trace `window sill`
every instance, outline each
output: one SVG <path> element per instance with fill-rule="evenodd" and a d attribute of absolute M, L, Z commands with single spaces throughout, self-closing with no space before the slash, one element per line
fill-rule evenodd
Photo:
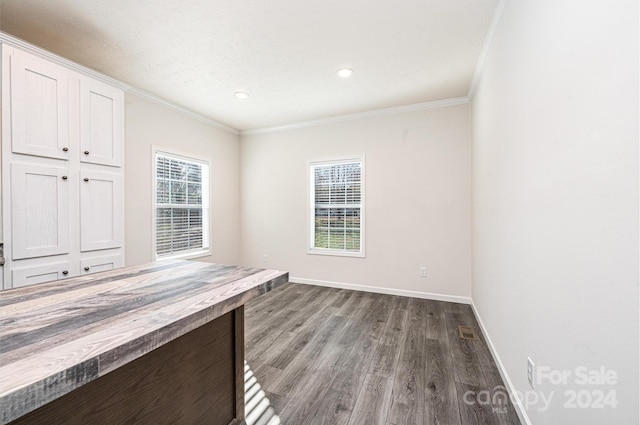
<path fill-rule="evenodd" d="M 158 261 L 169 260 L 182 259 L 186 260 L 200 258 L 212 255 L 212 252 L 209 248 L 208 250 L 196 251 L 187 252 L 180 254 L 169 256 L 163 256 L 161 257 L 155 256 L 157 262 Z"/>
<path fill-rule="evenodd" d="M 342 257 L 348 257 L 365 258 L 365 254 L 363 251 L 357 252 L 342 251 L 338 250 L 322 249 L 309 249 L 306 254 L 313 255 L 335 256 Z"/>

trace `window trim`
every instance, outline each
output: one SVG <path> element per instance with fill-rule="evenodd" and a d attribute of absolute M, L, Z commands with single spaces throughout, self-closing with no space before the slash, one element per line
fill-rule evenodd
<path fill-rule="evenodd" d="M 307 161 L 307 202 L 308 206 L 307 219 L 307 230 L 308 235 L 307 248 L 307 254 L 314 255 L 365 258 L 365 240 L 366 229 L 365 210 L 366 202 L 365 189 L 366 185 L 365 168 L 365 155 L 356 155 L 331 158 L 327 158 Z M 360 162 L 361 166 L 361 191 L 360 214 L 360 251 L 349 251 L 336 249 L 322 248 L 317 248 L 314 246 L 315 238 L 315 201 L 314 197 L 315 193 L 315 176 L 313 172 L 314 166 L 321 165 L 336 165 L 354 162 Z"/>
<path fill-rule="evenodd" d="M 151 241 L 152 257 L 155 261 L 159 261 L 179 259 L 192 259 L 204 257 L 212 255 L 212 230 L 211 189 L 212 185 L 211 170 L 212 170 L 210 158 L 183 152 L 163 147 L 151 145 L 151 190 L 152 194 L 151 211 Z M 163 256 L 158 256 L 156 243 L 157 241 L 157 224 L 156 220 L 157 208 L 157 164 L 156 157 L 158 154 L 169 157 L 190 162 L 200 163 L 208 166 L 209 172 L 209 201 L 207 218 L 208 222 L 208 247 L 196 250 L 187 251 L 179 254 Z"/>

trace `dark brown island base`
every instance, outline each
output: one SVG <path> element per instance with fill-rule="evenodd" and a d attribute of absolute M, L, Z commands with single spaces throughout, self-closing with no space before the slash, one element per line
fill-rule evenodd
<path fill-rule="evenodd" d="M 288 273 L 189 261 L 167 261 L 126 268 L 65 280 L 0 292 L 0 424 L 187 424 L 238 425 L 244 423 L 244 303 L 288 281 Z"/>

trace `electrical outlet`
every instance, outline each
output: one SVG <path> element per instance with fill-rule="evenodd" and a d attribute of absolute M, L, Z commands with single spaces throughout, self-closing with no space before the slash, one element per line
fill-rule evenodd
<path fill-rule="evenodd" d="M 427 268 L 425 267 L 420 267 L 419 270 L 419 276 L 423 278 L 426 278 L 427 276 Z"/>
<path fill-rule="evenodd" d="M 268 263 L 268 256 L 267 254 L 263 254 L 263 263 L 266 264 Z"/>
<path fill-rule="evenodd" d="M 534 378 L 535 374 L 535 365 L 533 361 L 529 356 L 527 359 L 527 375 L 528 381 L 532 389 L 535 388 L 535 382 Z"/>

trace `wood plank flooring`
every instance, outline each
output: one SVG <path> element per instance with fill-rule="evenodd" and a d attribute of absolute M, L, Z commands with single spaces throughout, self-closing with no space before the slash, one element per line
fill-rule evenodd
<path fill-rule="evenodd" d="M 470 307 L 466 305 L 296 284 L 287 284 L 248 303 L 245 309 L 247 424 L 326 425 L 521 425 L 515 411 L 506 397 L 507 393 Z M 477 340 L 461 339 L 458 332 L 459 325 L 472 327 L 478 336 Z"/>

